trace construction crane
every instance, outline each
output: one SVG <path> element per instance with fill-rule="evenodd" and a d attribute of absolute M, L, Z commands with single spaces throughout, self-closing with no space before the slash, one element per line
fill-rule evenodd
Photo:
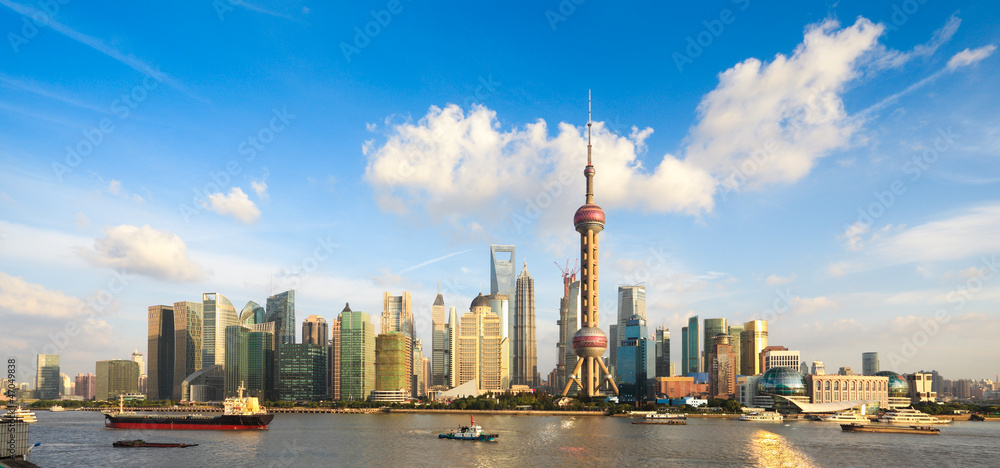
<path fill-rule="evenodd" d="M 570 278 L 570 282 L 575 279 L 575 275 L 579 270 L 576 259 L 572 270 L 570 270 L 569 265 L 569 259 L 567 259 L 565 268 L 560 266 L 557 262 L 554 262 L 561 272 L 565 282 L 567 278 Z"/>

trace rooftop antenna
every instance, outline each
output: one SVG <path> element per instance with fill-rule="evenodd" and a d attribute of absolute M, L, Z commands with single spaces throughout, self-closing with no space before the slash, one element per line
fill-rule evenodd
<path fill-rule="evenodd" d="M 591 154 L 591 128 L 592 124 L 591 115 L 591 90 L 588 89 L 588 121 L 587 125 L 588 129 L 588 165 L 592 165 Z"/>

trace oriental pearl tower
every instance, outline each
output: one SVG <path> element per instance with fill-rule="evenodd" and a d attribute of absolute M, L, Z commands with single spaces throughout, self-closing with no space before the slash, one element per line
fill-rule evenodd
<path fill-rule="evenodd" d="M 561 395 L 566 396 L 574 382 L 582 389 L 584 398 L 594 397 L 601 384 L 601 370 L 614 394 L 618 395 L 618 389 L 602 359 L 608 345 L 608 340 L 604 332 L 598 327 L 598 234 L 603 230 L 606 218 L 603 209 L 594 203 L 593 179 L 596 172 L 592 163 L 590 94 L 588 93 L 588 128 L 587 165 L 584 171 L 586 179 L 586 203 L 577 210 L 574 217 L 574 226 L 581 236 L 581 327 L 574 336 L 572 341 L 573 349 L 579 359 Z"/>

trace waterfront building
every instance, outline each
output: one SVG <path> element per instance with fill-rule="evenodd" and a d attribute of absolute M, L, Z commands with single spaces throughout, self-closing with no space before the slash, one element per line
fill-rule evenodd
<path fill-rule="evenodd" d="M 822 361 L 813 361 L 811 367 L 810 374 L 817 375 L 826 375 L 825 367 Z"/>
<path fill-rule="evenodd" d="M 131 360 L 105 360 L 96 362 L 95 383 L 95 400 L 105 400 L 116 399 L 119 394 L 138 394 L 139 365 Z"/>
<path fill-rule="evenodd" d="M 704 397 L 708 395 L 708 383 L 697 383 L 694 377 L 686 376 L 672 376 L 670 377 L 655 377 L 655 384 L 656 393 L 658 398 L 676 399 L 686 397 Z"/>
<path fill-rule="evenodd" d="M 266 304 L 266 321 L 275 322 L 277 346 L 280 350 L 281 345 L 288 344 L 295 344 L 295 290 L 289 290 L 284 292 L 268 297 Z"/>
<path fill-rule="evenodd" d="M 737 325 L 731 325 L 728 327 L 729 341 L 732 353 L 732 358 L 735 372 L 738 376 L 742 370 L 742 334 L 744 330 L 744 326 L 741 323 Z"/>
<path fill-rule="evenodd" d="M 501 364 L 504 360 L 505 340 L 502 335 L 501 319 L 492 313 L 488 300 L 480 293 L 470 305 L 470 311 L 461 317 L 460 334 L 458 341 L 457 386 L 476 379 L 480 391 L 506 391 L 509 387 L 509 376 Z"/>
<path fill-rule="evenodd" d="M 254 301 L 248 301 L 247 303 L 241 311 L 239 315 L 239 323 L 242 325 L 247 326 L 266 322 L 266 313 L 265 309 Z"/>
<path fill-rule="evenodd" d="M 241 385 L 246 389 L 246 395 L 269 400 L 275 398 L 274 391 L 274 321 L 249 326 L 233 325 L 226 328 L 226 355 L 224 388 L 224 397 L 236 396 Z"/>
<path fill-rule="evenodd" d="M 879 376 L 888 378 L 888 406 L 892 408 L 901 408 L 910 406 L 910 390 L 906 378 L 897 373 L 892 371 L 884 370 L 875 373 L 875 376 Z"/>
<path fill-rule="evenodd" d="M 779 346 L 770 346 L 761 353 L 761 363 L 762 367 L 765 371 L 776 367 L 784 367 L 799 371 L 800 356 L 799 351 L 792 350 Z"/>
<path fill-rule="evenodd" d="M 937 394 L 933 389 L 933 375 L 922 371 L 906 375 L 906 378 L 909 390 L 909 395 L 911 402 L 915 404 L 921 402 L 933 402 L 937 401 Z"/>
<path fill-rule="evenodd" d="M 577 357 L 571 345 L 571 341 L 578 328 L 578 314 L 580 290 L 580 282 L 575 280 L 576 267 L 571 271 L 567 270 L 563 271 L 563 296 L 560 300 L 560 317 L 557 323 L 559 330 L 559 339 L 557 343 L 557 362 L 555 379 L 549 379 L 549 385 L 554 389 L 553 393 L 564 387 L 569 381 L 569 373 L 576 366 Z"/>
<path fill-rule="evenodd" d="M 710 353 L 715 344 L 714 337 L 719 334 L 728 334 L 728 320 L 725 318 L 713 318 L 711 319 L 705 319 L 702 323 L 702 349 L 701 349 L 703 361 L 701 372 L 711 372 L 711 363 L 709 360 Z"/>
<path fill-rule="evenodd" d="M 458 339 L 460 332 L 460 328 L 455 306 L 449 307 L 449 319 L 446 328 L 446 333 L 447 347 L 445 359 L 446 365 L 446 373 L 444 386 L 450 388 L 458 387 L 458 367 L 457 363 L 458 357 Z"/>
<path fill-rule="evenodd" d="M 279 349 L 280 356 L 279 360 L 280 367 L 279 398 L 283 401 L 316 401 L 325 399 L 327 392 L 327 371 L 328 367 L 327 346 L 302 343 L 303 344 L 284 344 Z"/>
<path fill-rule="evenodd" d="M 341 362 L 340 366 L 341 378 L 341 399 L 351 401 L 364 400 L 375 388 L 375 339 L 374 326 L 368 313 L 351 311 L 348 303 L 341 313 Z"/>
<path fill-rule="evenodd" d="M 172 398 L 175 366 L 175 320 L 173 307 L 165 305 L 148 306 L 148 342 L 149 368 L 150 372 L 147 379 L 148 398 L 152 400 L 164 400 Z M 136 391 L 138 391 L 138 381 L 139 375 L 136 375 L 137 385 Z"/>
<path fill-rule="evenodd" d="M 729 342 L 729 333 L 718 333 L 713 338 L 713 343 L 708 360 L 709 364 L 709 397 L 727 399 L 735 397 L 736 373 L 732 348 Z"/>
<path fill-rule="evenodd" d="M 618 395 L 618 389 L 602 357 L 608 348 L 608 338 L 599 327 L 598 307 L 599 303 L 599 234 L 605 227 L 606 215 L 602 208 L 594 203 L 594 179 L 596 171 L 592 163 L 590 104 L 588 97 L 588 131 L 587 164 L 584 171 L 586 182 L 585 204 L 578 208 L 574 216 L 574 227 L 581 237 L 581 327 L 573 337 L 573 347 L 579 359 L 570 376 L 570 380 L 563 389 L 562 396 L 567 395 L 574 382 L 582 389 L 581 393 L 584 398 L 591 398 L 597 395 L 601 382 L 601 370 L 614 394 Z"/>
<path fill-rule="evenodd" d="M 625 321 L 622 331 L 623 338 L 618 342 L 617 365 L 618 397 L 621 402 L 642 402 L 652 399 L 652 380 L 655 379 L 654 343 L 648 336 L 646 321 L 637 314 Z"/>
<path fill-rule="evenodd" d="M 330 396 L 332 400 L 341 400 L 340 366 L 341 362 L 341 318 L 339 315 L 333 320 L 331 330 L 331 339 L 328 354 L 329 358 Z"/>
<path fill-rule="evenodd" d="M 862 354 L 862 371 L 863 375 L 875 375 L 880 371 L 879 366 L 879 358 L 877 352 L 866 352 Z"/>
<path fill-rule="evenodd" d="M 60 376 L 59 355 L 55 354 L 38 354 L 36 364 L 36 377 L 35 382 L 36 398 L 42 400 L 59 400 L 61 379 Z"/>
<path fill-rule="evenodd" d="M 535 306 L 534 281 L 527 269 L 525 262 L 522 270 L 516 280 L 516 285 L 514 315 L 514 335 L 511 341 L 513 348 L 512 359 L 513 363 L 511 381 L 517 385 L 526 385 L 532 388 L 538 387 L 537 352 L 535 321 Z"/>
<path fill-rule="evenodd" d="M 672 373 L 670 357 L 670 330 L 660 325 L 656 330 L 654 339 L 655 345 L 655 377 L 672 377 Z"/>
<path fill-rule="evenodd" d="M 763 372 L 764 370 L 759 359 L 760 354 L 768 345 L 768 328 L 767 321 L 763 320 L 754 320 L 743 323 L 744 330 L 741 334 L 741 343 L 742 349 L 741 353 L 742 375 L 757 375 Z"/>
<path fill-rule="evenodd" d="M 413 381 L 414 363 L 413 347 L 415 338 L 414 323 L 412 312 L 412 301 L 410 292 L 405 291 L 399 296 L 394 296 L 389 292 L 383 292 L 383 307 L 380 323 L 381 327 L 380 334 L 386 334 L 392 332 L 398 332 L 405 336 L 406 343 L 405 348 L 406 352 L 405 371 L 409 383 L 407 389 L 411 395 L 415 392 L 415 382 Z"/>
<path fill-rule="evenodd" d="M 682 344 L 681 348 L 682 353 L 681 360 L 681 376 L 688 376 L 689 348 L 689 334 L 688 327 L 684 326 L 681 330 L 681 334 Z"/>
<path fill-rule="evenodd" d="M 303 322 L 302 327 L 302 343 L 317 345 L 325 347 L 329 345 L 329 328 L 325 319 L 318 315 L 309 315 Z"/>
<path fill-rule="evenodd" d="M 447 365 L 446 366 L 447 346 L 446 313 L 444 300 L 439 287 L 439 291 L 432 305 L 432 371 L 431 386 L 441 386 L 446 385 Z"/>
<path fill-rule="evenodd" d="M 202 297 L 203 309 L 203 335 L 202 362 L 203 366 L 220 365 L 225 366 L 225 330 L 227 326 L 240 324 L 235 308 L 229 299 L 219 293 L 203 293 Z"/>
<path fill-rule="evenodd" d="M 96 376 L 91 373 L 84 374 L 80 373 L 75 378 L 74 394 L 86 400 L 94 400 L 96 393 Z"/>
<path fill-rule="evenodd" d="M 880 408 L 891 408 L 889 378 L 885 376 L 839 375 L 811 375 L 806 378 L 807 387 L 810 391 L 810 403 L 828 403 L 852 401 L 877 401 Z M 905 406 L 910 405 L 907 397 Z"/>
<path fill-rule="evenodd" d="M 181 301 L 173 304 L 174 323 L 174 343 L 173 347 L 174 357 L 174 367 L 171 388 L 171 399 L 178 400 L 182 399 L 182 383 L 185 378 L 203 367 L 203 302 Z M 151 386 L 147 380 L 147 387 Z"/>
<path fill-rule="evenodd" d="M 794 412 L 797 408 L 789 400 L 799 403 L 810 403 L 809 388 L 804 377 L 798 370 L 798 365 L 793 368 L 777 366 L 763 372 L 759 377 L 747 380 L 756 382 L 756 394 L 750 397 L 755 406 L 759 406 L 780 409 L 784 412 Z"/>
<path fill-rule="evenodd" d="M 406 351 L 407 341 L 405 336 L 398 332 L 393 331 L 388 333 L 379 334 L 375 339 L 375 391 L 401 391 L 408 394 L 409 384 L 409 378 L 405 371 Z"/>

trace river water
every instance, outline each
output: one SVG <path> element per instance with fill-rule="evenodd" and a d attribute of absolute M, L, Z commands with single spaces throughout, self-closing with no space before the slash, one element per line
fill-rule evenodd
<path fill-rule="evenodd" d="M 277 414 L 268 430 L 250 431 L 129 430 L 104 428 L 100 412 L 69 411 L 58 413 L 37 411 L 38 422 L 30 426 L 30 441 L 43 443 L 32 452 L 31 461 L 43 467 L 85 466 L 104 467 L 245 467 L 371 466 L 379 468 L 425 466 L 447 467 L 610 466 L 694 466 L 825 467 L 872 466 L 887 467 L 1000 466 L 1000 422 L 957 422 L 941 428 L 941 435 L 843 433 L 837 424 L 803 421 L 780 423 L 754 423 L 723 419 L 690 418 L 687 425 L 631 425 L 629 418 L 593 416 L 540 416 L 476 415 L 476 420 L 487 432 L 501 434 L 496 443 L 443 440 L 436 436 L 467 422 L 469 416 L 430 414 Z M 154 442 L 198 443 L 196 448 L 111 448 L 112 441 L 138 438 Z"/>

